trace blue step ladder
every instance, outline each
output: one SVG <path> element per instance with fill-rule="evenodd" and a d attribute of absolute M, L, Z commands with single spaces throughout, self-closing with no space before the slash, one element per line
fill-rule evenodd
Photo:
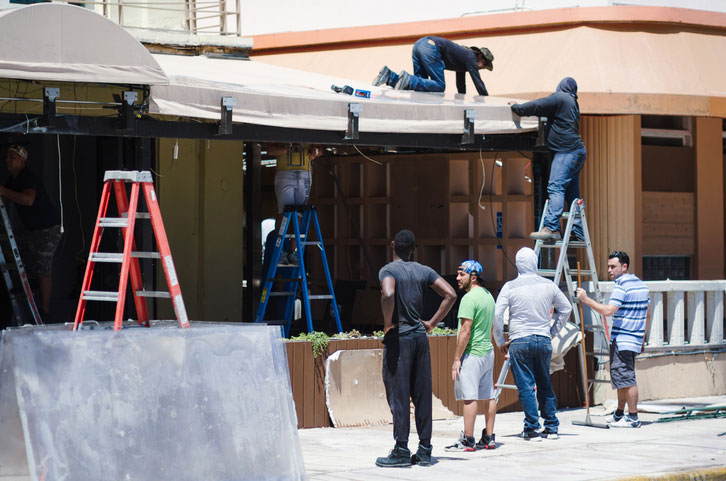
<path fill-rule="evenodd" d="M 294 205 L 286 207 L 277 235 L 268 270 L 265 276 L 260 300 L 255 317 L 255 323 L 265 323 L 284 326 L 284 335 L 288 338 L 292 321 L 295 301 L 298 289 L 302 289 L 302 301 L 307 327 L 309 334 L 314 331 L 310 306 L 310 300 L 330 300 L 331 306 L 331 311 L 336 323 L 337 331 L 342 332 L 341 322 L 319 224 L 316 207 L 306 205 Z M 307 279 L 304 258 L 307 246 L 318 246 L 321 256 L 328 290 L 328 294 L 310 295 Z M 286 297 L 283 319 L 265 321 L 264 318 L 270 297 Z M 295 239 L 298 253 L 298 265 L 279 264 L 286 239 Z M 311 220 L 317 240 L 312 240 L 309 235 Z M 283 284 L 282 290 L 272 290 L 276 284 Z M 279 269 L 281 274 L 289 277 L 276 277 Z M 287 233 L 292 224 L 292 234 Z M 299 214 L 302 214 L 302 221 L 299 220 Z"/>

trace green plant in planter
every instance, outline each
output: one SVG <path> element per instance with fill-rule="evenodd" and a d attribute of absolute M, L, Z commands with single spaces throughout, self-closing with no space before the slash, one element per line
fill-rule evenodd
<path fill-rule="evenodd" d="M 329 345 L 329 336 L 323 332 L 315 331 L 311 333 L 301 333 L 300 335 L 289 338 L 291 340 L 296 341 L 310 341 L 312 345 L 313 356 L 316 358 L 328 351 L 327 350 Z"/>
<path fill-rule="evenodd" d="M 456 335 L 456 331 L 455 329 L 445 328 L 435 327 L 429 335 L 440 336 Z"/>
<path fill-rule="evenodd" d="M 433 336 L 442 336 L 455 335 L 457 330 L 454 329 L 435 327 L 432 332 L 427 334 Z M 382 330 L 376 330 L 378 331 L 373 331 L 372 336 L 377 337 L 383 338 L 384 334 Z"/>
<path fill-rule="evenodd" d="M 362 336 L 359 330 L 353 329 L 353 330 L 346 332 L 333 334 L 330 338 L 333 339 L 357 339 L 362 337 Z"/>

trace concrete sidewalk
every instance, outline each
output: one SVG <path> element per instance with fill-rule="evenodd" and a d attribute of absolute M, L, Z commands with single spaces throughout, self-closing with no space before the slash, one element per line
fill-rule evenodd
<path fill-rule="evenodd" d="M 604 429 L 572 425 L 572 420 L 585 420 L 585 409 L 559 411 L 560 436 L 558 440 L 525 441 L 515 436 L 522 430 L 523 413 L 519 412 L 499 414 L 496 419 L 495 430 L 498 449 L 465 453 L 444 452 L 444 446 L 454 443 L 463 427 L 462 419 L 433 422 L 434 463 L 431 467 L 379 468 L 374 465 L 376 457 L 386 455 L 393 446 L 392 426 L 365 428 L 327 428 L 298 430 L 306 467 L 310 479 L 322 481 L 395 479 L 408 480 L 478 479 L 484 476 L 496 480 L 514 480 L 534 478 L 538 480 L 613 480 L 634 476 L 654 476 L 668 473 L 676 475 L 666 479 L 726 479 L 726 420 L 722 418 L 653 423 L 661 415 L 641 413 L 642 427 L 637 429 Z M 688 400 L 712 404 L 726 404 L 726 395 Z M 415 452 L 417 440 L 413 423 L 409 447 Z M 476 427 L 477 440 L 484 425 L 483 415 L 478 417 Z M 594 408 L 590 414 L 604 413 L 601 408 Z M 702 476 L 689 478 L 688 473 Z"/>

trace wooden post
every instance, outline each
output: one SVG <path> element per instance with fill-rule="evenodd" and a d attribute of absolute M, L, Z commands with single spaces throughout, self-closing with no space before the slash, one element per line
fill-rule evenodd
<path fill-rule="evenodd" d="M 695 142 L 696 162 L 696 266 L 695 272 L 696 278 L 701 280 L 720 279 L 724 278 L 724 178 L 723 155 L 722 118 L 707 118 L 697 117 L 696 122 Z"/>

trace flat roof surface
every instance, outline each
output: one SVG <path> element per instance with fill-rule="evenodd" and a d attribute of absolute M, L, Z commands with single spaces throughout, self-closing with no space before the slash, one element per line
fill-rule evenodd
<path fill-rule="evenodd" d="M 433 463 L 431 467 L 379 468 L 374 465 L 376 457 L 386 456 L 394 444 L 391 425 L 365 428 L 331 428 L 303 429 L 298 431 L 307 472 L 311 480 L 327 481 L 350 480 L 362 481 L 387 479 L 420 481 L 453 479 L 470 480 L 478 479 L 509 480 L 533 479 L 542 480 L 613 480 L 636 476 L 677 473 L 676 479 L 689 479 L 687 475 L 715 471 L 722 476 L 707 479 L 726 479 L 726 422 L 724 418 L 677 421 L 654 423 L 662 415 L 641 412 L 642 427 L 637 429 L 604 429 L 572 425 L 572 420 L 585 420 L 585 409 L 558 411 L 560 423 L 560 440 L 524 441 L 515 436 L 522 430 L 523 412 L 502 413 L 497 415 L 495 425 L 497 449 L 464 453 L 445 452 L 444 447 L 454 442 L 463 428 L 463 420 L 433 421 Z M 726 404 L 726 395 L 677 401 L 687 403 Z M 478 416 L 474 433 L 478 439 L 484 426 L 484 416 Z M 417 439 L 414 423 L 408 447 L 415 451 Z M 591 409 L 591 415 L 604 413 L 604 409 L 599 406 Z M 659 406 L 676 400 L 652 401 Z"/>

